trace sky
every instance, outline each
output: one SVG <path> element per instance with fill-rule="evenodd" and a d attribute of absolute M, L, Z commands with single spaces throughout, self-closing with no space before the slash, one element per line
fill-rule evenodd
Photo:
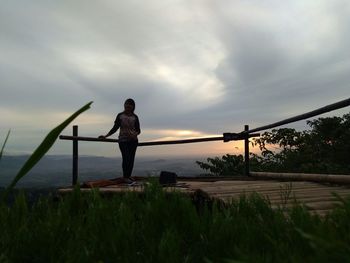
<path fill-rule="evenodd" d="M 136 113 L 139 117 L 142 131 L 138 141 L 146 141 L 220 135 L 224 132 L 240 132 L 247 123 L 252 128 L 294 116 L 350 97 L 350 2 L 346 0 L 187 0 L 125 0 L 28 1 L 0 0 L 0 143 L 4 139 L 7 132 L 11 128 L 11 135 L 5 150 L 6 154 L 31 153 L 50 130 L 87 102 L 93 101 L 91 109 L 79 116 L 62 134 L 71 135 L 73 124 L 79 125 L 79 135 L 95 137 L 108 132 L 112 126 L 116 115 L 123 110 L 124 100 L 132 97 L 136 102 Z M 141 156 L 175 156 L 236 154 L 242 152 L 242 142 L 217 142 L 174 146 L 140 147 L 137 153 Z M 82 142 L 79 147 L 80 155 L 119 156 L 118 146 L 110 143 Z M 71 142 L 58 140 L 48 154 L 71 154 Z M 347 107 L 322 116 L 340 116 L 350 111 Z M 306 128 L 304 121 L 286 126 L 299 129 Z"/>

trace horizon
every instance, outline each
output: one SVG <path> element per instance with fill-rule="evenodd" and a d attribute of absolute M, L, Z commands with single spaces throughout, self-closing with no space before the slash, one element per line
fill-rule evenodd
<path fill-rule="evenodd" d="M 17 187 L 34 188 L 59 187 L 64 187 L 71 184 L 72 180 L 72 156 L 68 155 L 46 155 L 35 165 L 28 175 L 21 179 L 18 183 Z M 133 171 L 133 176 L 156 176 L 162 171 L 169 171 L 174 172 L 179 176 L 193 176 L 206 174 L 207 173 L 198 166 L 195 161 L 203 161 L 203 158 L 159 158 L 143 157 L 137 156 Z M 79 182 L 103 179 L 110 179 L 123 176 L 121 166 L 122 160 L 119 156 L 112 157 L 90 156 L 79 156 Z M 29 155 L 22 155 L 12 156 L 4 155 L 1 160 L 0 171 L 1 175 L 0 180 L 0 187 L 4 187 L 8 186 L 25 162 Z"/>
<path fill-rule="evenodd" d="M 227 154 L 236 155 L 244 155 L 244 140 L 237 140 L 239 141 L 222 142 L 224 141 L 204 142 L 181 145 L 165 145 L 138 147 L 136 157 L 147 158 L 170 158 L 174 159 L 193 158 L 201 158 L 220 157 Z M 106 154 L 105 148 L 100 147 L 105 151 L 94 153 L 91 149 L 97 150 L 94 148 L 90 148 L 89 144 L 96 144 L 96 142 L 79 141 L 79 157 L 89 156 L 94 157 L 117 158 L 122 157 L 116 144 L 110 147 L 110 151 Z M 71 151 L 72 142 L 68 140 L 61 140 L 58 138 L 50 150 L 46 154 L 46 156 L 70 156 L 71 154 L 68 149 Z M 4 156 L 30 156 L 36 148 L 35 146 L 31 151 L 19 151 L 7 150 L 9 142 L 11 139 L 11 135 L 3 152 Z M 293 126 L 297 131 L 308 130 L 311 128 L 306 123 L 307 119 L 290 124 L 289 126 Z M 307 120 L 313 120 L 318 118 L 342 116 L 344 114 L 334 114 L 334 111 L 326 113 L 309 119 Z M 261 152 L 258 146 L 254 146 L 250 144 L 250 153 L 260 154 Z M 59 143 L 66 143 L 63 153 L 61 150 L 53 149 Z M 157 155 L 156 150 L 152 150 L 151 154 L 147 153 L 147 148 L 164 148 Z M 170 140 L 175 140 L 180 138 L 169 137 L 151 141 Z M 210 151 L 204 152 L 202 151 L 208 149 L 208 144 L 212 146 L 216 144 L 216 147 Z M 202 137 L 187 137 L 179 139 L 185 139 L 200 138 Z M 347 108 L 338 110 L 336 112 L 345 112 Z M 186 148 L 190 148 L 190 151 L 186 152 Z M 277 128 L 283 128 L 287 125 L 284 125 Z M 64 136 L 68 134 L 60 134 Z M 253 138 L 249 140 L 251 143 Z M 164 151 L 165 148 L 169 149 Z M 300 122 L 306 122 L 303 124 Z M 179 148 L 185 148 L 180 150 Z"/>

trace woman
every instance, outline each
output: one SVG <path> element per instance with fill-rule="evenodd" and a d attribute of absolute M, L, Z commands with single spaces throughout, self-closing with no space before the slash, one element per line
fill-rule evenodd
<path fill-rule="evenodd" d="M 114 134 L 120 127 L 119 138 L 119 146 L 122 156 L 122 164 L 124 181 L 128 183 L 134 182 L 130 178 L 132 173 L 136 151 L 138 143 L 138 139 L 137 136 L 141 133 L 139 121 L 138 116 L 134 112 L 135 108 L 135 104 L 134 100 L 129 98 L 125 101 L 124 106 L 124 111 L 118 114 L 115 120 L 114 125 L 110 131 L 105 135 L 98 136 L 103 139 L 104 139 Z"/>

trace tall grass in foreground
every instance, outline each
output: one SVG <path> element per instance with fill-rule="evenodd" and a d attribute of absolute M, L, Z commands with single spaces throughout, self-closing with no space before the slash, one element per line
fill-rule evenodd
<path fill-rule="evenodd" d="M 228 207 L 219 209 L 217 205 L 198 209 L 189 198 L 176 193 L 166 195 L 157 184 L 150 184 L 141 197 L 134 193 L 128 193 L 124 195 L 102 198 L 98 191 L 87 194 L 76 188 L 74 192 L 55 201 L 51 198 L 43 197 L 32 206 L 28 205 L 24 194 L 18 194 L 12 207 L 1 202 L 0 209 L 0 262 L 182 262 L 350 262 L 350 200 L 347 200 L 324 219 L 311 215 L 301 206 L 296 206 L 286 214 L 281 210 L 272 210 L 268 202 L 256 195 L 248 197 L 243 196 L 238 200 L 231 203 Z"/>
<path fill-rule="evenodd" d="M 10 130 L 9 130 L 6 136 L 3 144 L 0 151 L 0 162 L 3 154 L 4 149 L 10 134 Z"/>

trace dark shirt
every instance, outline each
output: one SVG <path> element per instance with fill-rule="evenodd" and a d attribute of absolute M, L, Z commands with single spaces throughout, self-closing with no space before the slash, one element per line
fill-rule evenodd
<path fill-rule="evenodd" d="M 137 115 L 133 113 L 129 115 L 124 112 L 120 112 L 117 116 L 115 120 L 114 125 L 110 131 L 108 132 L 107 136 L 109 136 L 113 134 L 120 128 L 119 136 L 119 140 L 122 141 L 126 141 L 137 140 L 137 135 L 141 133 L 139 120 Z"/>

